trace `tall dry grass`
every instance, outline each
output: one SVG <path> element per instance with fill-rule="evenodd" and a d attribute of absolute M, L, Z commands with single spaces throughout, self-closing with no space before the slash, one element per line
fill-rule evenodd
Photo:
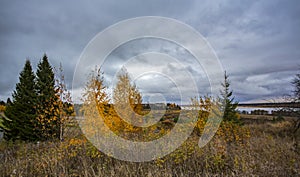
<path fill-rule="evenodd" d="M 243 126 L 243 129 L 250 130 L 250 136 L 242 141 L 237 141 L 227 140 L 221 130 L 208 145 L 201 149 L 197 146 L 198 136 L 195 132 L 181 147 L 166 157 L 149 162 L 139 163 L 120 161 L 101 153 L 80 135 L 66 140 L 62 142 L 43 142 L 37 143 L 13 142 L 6 142 L 2 141 L 0 144 L 0 175 L 3 176 L 300 176 L 300 154 L 299 147 L 295 147 L 296 141 L 299 141 L 299 135 L 295 136 L 291 135 L 292 124 L 286 120 L 281 122 L 269 122 L 248 124 Z"/>

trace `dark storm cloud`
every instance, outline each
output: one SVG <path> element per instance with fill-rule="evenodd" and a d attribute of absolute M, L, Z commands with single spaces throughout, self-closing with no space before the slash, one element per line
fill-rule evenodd
<path fill-rule="evenodd" d="M 300 51 L 298 50 L 300 45 L 300 35 L 297 35 L 300 28 L 300 21 L 297 17 L 300 13 L 300 1 L 250 1 L 243 5 L 236 3 L 229 3 L 221 2 L 213 7 L 218 8 L 218 15 L 219 19 L 211 18 L 207 18 L 214 22 L 214 28 L 206 32 L 206 36 L 218 54 L 221 62 L 231 76 L 232 86 L 239 100 L 246 101 L 250 99 L 267 98 L 277 97 L 284 94 L 290 93 L 292 88 L 290 83 L 291 79 L 299 69 L 300 59 Z M 269 76 L 262 79 L 258 79 L 265 75 Z M 201 29 L 201 24 L 198 29 L 205 31 L 205 28 Z M 253 78 L 248 82 L 248 78 Z"/>
<path fill-rule="evenodd" d="M 60 61 L 63 65 L 67 83 L 70 87 L 72 83 L 72 78 L 77 61 L 83 49 L 96 34 L 105 28 L 121 20 L 141 16 L 163 16 L 177 19 L 184 22 L 193 27 L 206 37 L 216 51 L 223 66 L 229 73 L 233 89 L 238 100 L 245 101 L 259 98 L 270 98 L 289 93 L 291 89 L 290 80 L 295 74 L 299 68 L 300 62 L 300 37 L 298 33 L 300 29 L 300 2 L 296 0 L 292 1 L 275 0 L 257 1 L 220 0 L 212 1 L 163 1 L 159 0 L 151 1 L 62 1 L 58 2 L 30 0 L 26 1 L 0 1 L 0 99 L 4 100 L 11 95 L 26 58 L 30 59 L 34 68 L 42 56 L 46 52 L 53 66 L 59 66 Z M 157 44 L 155 50 L 159 52 L 168 53 L 179 58 L 186 66 L 177 70 L 186 70 L 194 75 L 197 81 L 205 87 L 210 84 L 201 81 L 204 77 L 202 69 L 194 65 L 193 59 L 186 54 L 183 49 L 177 46 L 166 45 L 162 41 L 161 46 Z M 113 53 L 111 59 L 108 63 L 110 67 L 105 67 L 108 82 L 112 79 L 115 71 L 121 67 L 124 58 L 137 54 L 153 44 L 145 42 L 138 47 L 133 47 L 130 55 L 120 51 Z M 165 85 L 172 90 L 177 88 L 173 85 Z M 140 60 L 141 64 L 146 64 L 144 60 Z M 185 80 L 178 75 L 178 80 Z M 166 66 L 165 70 L 173 67 Z M 171 99 L 172 95 L 167 97 Z"/>

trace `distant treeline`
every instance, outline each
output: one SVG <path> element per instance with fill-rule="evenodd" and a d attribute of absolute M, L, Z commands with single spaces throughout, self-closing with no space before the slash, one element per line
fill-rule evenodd
<path fill-rule="evenodd" d="M 144 111 L 155 110 L 181 110 L 181 108 L 178 104 L 172 103 L 166 103 L 168 104 L 162 103 L 143 103 L 142 106 Z M 84 114 L 80 111 L 82 107 L 82 104 L 74 104 L 74 108 L 76 113 L 76 115 L 81 116 Z M 108 104 L 106 105 L 107 109 L 113 106 L 113 104 Z"/>
<path fill-rule="evenodd" d="M 295 111 L 291 109 L 283 109 L 285 108 L 277 110 L 272 110 L 271 112 L 264 110 L 259 109 L 253 110 L 250 112 L 245 111 L 245 110 L 240 112 L 241 114 L 258 115 L 265 115 L 282 116 L 289 116 L 293 117 L 294 116 L 296 117 L 298 115 L 297 111 Z"/>
<path fill-rule="evenodd" d="M 283 102 L 279 103 L 241 103 L 237 105 L 240 107 L 257 107 L 274 108 L 279 108 L 277 107 L 286 108 L 284 107 L 293 108 L 300 108 L 300 103 L 294 102 Z"/>

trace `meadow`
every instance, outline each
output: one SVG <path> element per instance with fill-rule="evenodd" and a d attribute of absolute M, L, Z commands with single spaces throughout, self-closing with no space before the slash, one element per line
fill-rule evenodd
<path fill-rule="evenodd" d="M 77 125 L 70 127 L 68 132 L 64 141 L 56 141 L 34 142 L 28 143 L 20 141 L 12 142 L 1 141 L 0 146 L 0 171 L 1 176 L 300 176 L 300 163 L 299 132 L 293 133 L 293 118 L 287 118 L 283 120 L 270 119 L 270 117 L 258 116 L 245 116 L 241 115 L 243 126 L 236 126 L 232 124 L 225 123 L 220 126 L 218 131 L 212 140 L 204 148 L 199 148 L 197 143 L 201 134 L 201 122 L 198 123 L 189 139 L 180 147 L 175 151 L 165 157 L 148 162 L 139 163 L 122 161 L 109 156 L 97 150 L 91 143 L 87 141 Z M 161 121 L 161 126 L 167 125 Z"/>

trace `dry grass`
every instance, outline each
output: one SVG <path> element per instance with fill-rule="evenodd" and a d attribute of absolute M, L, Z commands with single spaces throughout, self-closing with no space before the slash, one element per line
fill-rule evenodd
<path fill-rule="evenodd" d="M 139 163 L 127 162 L 114 159 L 98 151 L 93 146 L 80 136 L 60 142 L 51 142 L 31 143 L 17 142 L 13 143 L 5 142 L 1 142 L 0 147 L 0 170 L 1 176 L 300 176 L 300 154 L 299 147 L 294 146 L 299 140 L 299 134 L 293 137 L 291 133 L 292 124 L 286 120 L 282 122 L 270 122 L 247 124 L 242 128 L 250 129 L 250 137 L 240 143 L 233 141 L 228 141 L 221 135 L 216 135 L 212 141 L 202 149 L 198 148 L 197 143 L 199 137 L 194 133 L 182 146 L 172 153 L 165 157 L 151 162 Z"/>

